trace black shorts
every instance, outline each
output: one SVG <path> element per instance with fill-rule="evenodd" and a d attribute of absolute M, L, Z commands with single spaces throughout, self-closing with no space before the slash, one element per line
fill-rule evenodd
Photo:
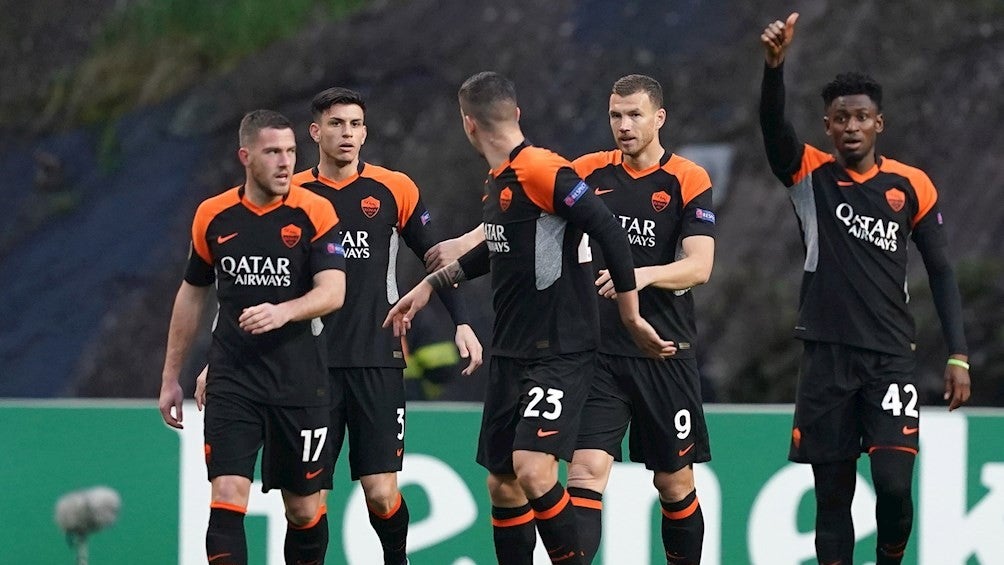
<path fill-rule="evenodd" d="M 331 384 L 331 399 L 330 420 L 333 452 L 336 462 L 341 450 L 347 430 L 349 439 L 349 463 L 352 481 L 362 476 L 400 471 L 402 467 L 405 427 L 405 399 L 403 369 L 396 368 L 368 367 L 364 368 L 329 368 Z"/>
<path fill-rule="evenodd" d="M 494 356 L 491 360 L 476 461 L 493 474 L 510 475 L 514 473 L 512 455 L 514 450 L 524 450 L 551 454 L 560 459 L 570 460 L 575 448 L 581 414 L 594 372 L 595 351 L 591 350 L 536 359 L 522 359 Z"/>
<path fill-rule="evenodd" d="M 799 379 L 789 459 L 801 463 L 825 463 L 855 459 L 862 453 L 881 448 L 897 449 L 917 453 L 919 446 L 919 394 L 914 382 L 915 360 L 913 356 L 888 354 L 839 344 L 805 341 Z"/>
<path fill-rule="evenodd" d="M 660 360 L 599 354 L 592 386 L 583 413 L 577 449 L 600 449 L 610 454 L 618 461 L 622 460 L 622 440 L 630 422 L 629 448 L 631 461 L 642 463 L 651 471 L 674 472 L 694 463 L 711 461 L 708 432 L 701 400 L 700 379 L 696 358 Z"/>
<path fill-rule="evenodd" d="M 262 449 L 262 490 L 266 492 L 274 487 L 300 495 L 308 495 L 323 489 L 331 489 L 334 463 L 331 452 L 327 406 L 314 406 L 304 407 L 265 405 L 234 395 L 209 394 L 206 401 L 204 426 L 205 452 L 209 480 L 220 476 L 235 475 L 254 480 L 254 468 L 259 449 Z"/>

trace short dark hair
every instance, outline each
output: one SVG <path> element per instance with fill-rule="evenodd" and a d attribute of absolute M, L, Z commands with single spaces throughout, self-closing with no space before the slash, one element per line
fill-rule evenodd
<path fill-rule="evenodd" d="M 501 74 L 491 71 L 482 71 L 465 80 L 458 92 L 461 108 L 464 114 L 472 116 L 478 123 L 486 127 L 491 128 L 496 124 L 507 120 L 511 118 L 517 105 L 516 91 L 513 82 Z"/>
<path fill-rule="evenodd" d="M 339 87 L 332 87 L 321 92 L 314 96 L 311 103 L 311 110 L 313 118 L 316 122 L 322 116 L 325 111 L 335 105 L 357 105 L 362 109 L 365 115 L 366 106 L 362 96 L 357 92 L 350 89 Z"/>
<path fill-rule="evenodd" d="M 241 121 L 238 134 L 240 146 L 245 147 L 251 145 L 258 135 L 261 130 L 270 128 L 275 129 L 294 129 L 289 119 L 280 113 L 275 111 L 264 109 L 259 109 L 246 113 Z"/>
<path fill-rule="evenodd" d="M 837 98 L 842 96 L 863 94 L 868 96 L 874 103 L 880 112 L 882 108 L 882 87 L 876 80 L 865 74 L 857 72 L 840 73 L 829 83 L 824 86 L 821 93 L 825 108 L 829 108 L 830 104 Z"/>
<path fill-rule="evenodd" d="M 656 108 L 662 108 L 664 103 L 662 87 L 658 81 L 653 78 L 646 75 L 636 74 L 632 74 L 620 78 L 613 84 L 612 93 L 621 96 L 628 96 L 641 92 L 646 93 Z"/>

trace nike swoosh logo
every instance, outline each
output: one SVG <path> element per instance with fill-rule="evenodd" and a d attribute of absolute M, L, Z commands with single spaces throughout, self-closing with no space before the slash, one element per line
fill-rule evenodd
<path fill-rule="evenodd" d="M 692 443 L 684 449 L 678 451 L 678 455 L 681 457 L 685 456 L 694 446 L 696 444 Z"/>
<path fill-rule="evenodd" d="M 403 449 L 402 448 L 398 448 L 396 451 L 396 455 L 399 457 L 401 457 L 403 453 Z"/>
<path fill-rule="evenodd" d="M 324 468 L 323 467 L 313 472 L 307 472 L 306 471 L 305 476 L 307 480 L 310 480 L 316 477 L 322 472 Z"/>
<path fill-rule="evenodd" d="M 838 180 L 837 183 L 838 186 L 845 187 L 853 186 L 856 183 L 849 181 L 844 181 Z"/>
<path fill-rule="evenodd" d="M 613 191 L 615 189 L 601 189 L 597 188 L 594 190 L 595 194 L 599 196 Z"/>
<path fill-rule="evenodd" d="M 223 244 L 232 239 L 238 235 L 238 231 L 233 233 L 225 236 L 218 236 L 217 239 L 217 243 L 219 244 Z"/>
<path fill-rule="evenodd" d="M 911 435 L 915 434 L 919 431 L 919 427 L 915 427 L 911 428 L 905 425 L 902 429 L 902 433 L 905 435 Z"/>
<path fill-rule="evenodd" d="M 554 430 L 546 431 L 539 427 L 537 431 L 537 436 L 541 438 L 552 436 L 558 434 L 560 430 Z"/>
<path fill-rule="evenodd" d="M 221 554 L 217 554 L 209 556 L 208 557 L 208 562 L 212 562 L 218 559 L 229 556 L 232 554 L 230 553 L 219 553 Z"/>
<path fill-rule="evenodd" d="M 551 557 L 552 564 L 569 559 L 577 555 L 572 551 L 565 555 Z"/>

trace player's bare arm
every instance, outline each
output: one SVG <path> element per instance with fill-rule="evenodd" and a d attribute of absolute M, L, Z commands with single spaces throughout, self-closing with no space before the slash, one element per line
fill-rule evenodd
<path fill-rule="evenodd" d="M 393 327 L 395 337 L 405 335 L 410 328 L 415 314 L 427 305 L 432 293 L 436 290 L 456 284 L 466 279 L 458 261 L 453 261 L 448 265 L 432 273 L 421 281 L 392 307 L 384 321 L 382 327 Z"/>
<path fill-rule="evenodd" d="M 182 429 L 183 416 L 182 411 L 183 393 L 179 380 L 181 370 L 195 336 L 210 287 L 201 287 L 182 282 L 175 300 L 170 324 L 158 406 L 165 423 L 174 428 Z"/>
<path fill-rule="evenodd" d="M 765 49 L 765 59 L 768 66 L 772 68 L 778 67 L 783 61 L 787 50 L 792 41 L 795 34 L 795 25 L 799 15 L 796 11 L 790 14 L 784 22 L 777 20 L 771 23 L 766 27 L 761 35 L 761 41 Z"/>
<path fill-rule="evenodd" d="M 478 245 L 485 241 L 483 223 L 479 225 L 470 231 L 460 236 L 440 242 L 430 248 L 423 257 L 427 272 L 432 273 L 446 266 Z"/>
<path fill-rule="evenodd" d="M 313 276 L 313 288 L 301 297 L 277 304 L 265 303 L 244 309 L 238 321 L 242 329 L 256 335 L 280 328 L 290 321 L 302 321 L 321 316 L 340 308 L 344 302 L 345 284 L 345 272 L 337 269 L 327 269 Z"/>
<path fill-rule="evenodd" d="M 683 290 L 706 283 L 710 277 L 714 260 L 714 238 L 710 236 L 694 235 L 683 239 L 681 244 L 684 257 L 668 264 L 635 268 L 636 283 L 639 290 L 650 286 L 667 290 Z M 595 283 L 601 296 L 609 299 L 617 297 L 608 270 L 601 270 Z"/>

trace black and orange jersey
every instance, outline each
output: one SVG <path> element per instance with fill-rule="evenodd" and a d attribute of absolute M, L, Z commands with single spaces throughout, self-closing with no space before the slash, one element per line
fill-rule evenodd
<path fill-rule="evenodd" d="M 907 242 L 912 237 L 925 258 L 943 253 L 947 244 L 936 189 L 924 171 L 876 154 L 876 165 L 863 174 L 843 167 L 832 155 L 800 141 L 790 123 L 784 119 L 784 90 L 781 69 L 765 69 L 761 106 L 761 121 L 768 158 L 773 172 L 787 188 L 799 221 L 806 253 L 796 334 L 801 339 L 838 343 L 891 354 L 909 354 L 914 346 L 914 321 L 908 309 L 907 268 Z M 958 327 L 945 331 L 964 349 L 960 313 Z"/>
<path fill-rule="evenodd" d="M 681 241 L 688 236 L 704 235 L 715 237 L 715 214 L 712 208 L 711 180 L 705 170 L 693 162 L 667 151 L 658 164 L 641 171 L 635 171 L 625 164 L 620 150 L 587 154 L 574 161 L 575 170 L 604 202 L 627 234 L 635 267 L 670 264 L 679 256 Z M 693 298 L 689 289 L 676 291 L 647 287 L 639 292 L 640 313 L 655 329 L 662 338 L 676 343 L 678 349 L 675 358 L 689 358 L 695 355 L 693 345 L 697 334 Z M 599 299 L 601 337 L 599 351 L 608 354 L 633 357 L 645 357 L 621 322 L 616 303 L 612 300 Z M 594 271 L 606 268 L 602 252 L 593 248 Z"/>
<path fill-rule="evenodd" d="M 316 167 L 294 175 L 293 183 L 299 184 L 330 201 L 338 212 L 347 267 L 345 308 L 330 314 L 324 323 L 333 330 L 328 334 L 330 367 L 381 367 L 404 368 L 405 362 L 401 339 L 393 337 L 393 329 L 380 327 L 391 306 L 397 302 L 400 296 L 396 271 L 398 251 L 401 239 L 421 258 L 437 241 L 431 230 L 431 215 L 422 202 L 417 185 L 406 174 L 360 161 L 356 174 L 342 181 L 327 178 L 320 174 Z M 467 323 L 463 310 L 454 290 L 449 289 L 438 293 L 456 323 Z"/>
<path fill-rule="evenodd" d="M 236 187 L 206 200 L 198 207 L 192 227 L 192 248 L 184 279 L 194 286 L 208 286 L 215 282 L 219 308 L 214 325 L 209 357 L 207 392 L 233 394 L 266 404 L 293 406 L 325 405 L 329 402 L 328 381 L 321 320 L 290 322 L 278 329 L 254 336 L 239 327 L 238 319 L 245 308 L 264 303 L 276 304 L 301 297 L 313 288 L 313 276 L 324 270 L 346 268 L 343 252 L 338 240 L 338 218 L 329 202 L 297 186 L 292 186 L 284 199 L 265 207 L 257 207 L 244 197 L 244 187 Z"/>
<path fill-rule="evenodd" d="M 613 259 L 608 266 L 618 291 L 634 290 L 635 284 L 629 248 L 623 231 L 591 188 L 577 175 L 567 160 L 550 151 L 523 143 L 513 150 L 508 160 L 489 174 L 483 212 L 486 242 L 460 259 L 460 264 L 468 278 L 491 271 L 495 317 L 493 347 L 495 355 L 519 358 L 535 358 L 594 349 L 598 340 L 597 297 L 593 275 L 583 238 L 584 231 Z"/>

